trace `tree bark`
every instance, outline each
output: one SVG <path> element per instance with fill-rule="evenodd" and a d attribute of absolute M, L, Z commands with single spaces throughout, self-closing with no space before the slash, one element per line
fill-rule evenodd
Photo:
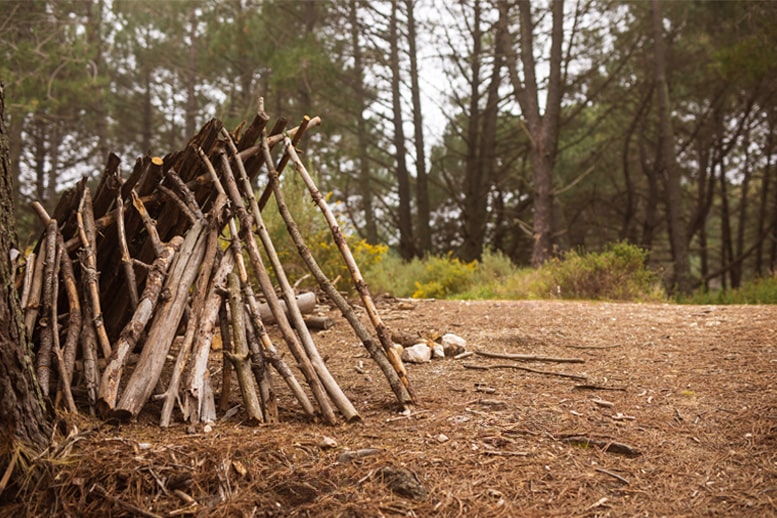
<path fill-rule="evenodd" d="M 8 466 L 15 460 L 13 453 L 15 444 L 20 444 L 35 451 L 42 451 L 48 444 L 51 433 L 50 417 L 35 379 L 17 291 L 14 286 L 14 266 L 10 259 L 10 250 L 17 247 L 13 184 L 10 176 L 9 149 L 4 118 L 5 109 L 4 86 L 0 82 L 0 279 L 3 287 L 0 299 L 0 445 L 0 465 Z"/>
<path fill-rule="evenodd" d="M 554 202 L 553 181 L 553 169 L 557 152 L 561 103 L 563 92 L 562 57 L 564 5 L 563 0 L 552 2 L 552 25 L 548 81 L 545 109 L 540 113 L 539 96 L 540 87 L 537 78 L 537 65 L 534 55 L 534 47 L 532 3 L 527 0 L 518 1 L 520 28 L 520 58 L 524 75 L 523 80 L 518 76 L 516 64 L 511 58 L 508 63 L 514 93 L 526 122 L 530 143 L 530 159 L 533 171 L 533 230 L 532 265 L 539 266 L 549 258 L 553 252 L 553 206 Z M 500 7 L 505 9 L 505 3 L 501 2 Z"/>
<path fill-rule="evenodd" d="M 684 207 L 679 169 L 676 162 L 674 136 L 671 117 L 671 109 L 666 68 L 666 54 L 663 33 L 663 18 L 661 14 L 661 5 L 659 0 L 651 0 L 651 9 L 653 24 L 655 78 L 660 124 L 660 165 L 664 172 L 667 216 L 674 266 L 674 286 L 679 293 L 689 293 L 692 289 L 690 273 L 690 264 L 688 251 L 687 228 L 684 219 Z"/>
<path fill-rule="evenodd" d="M 399 250 L 401 257 L 405 260 L 411 260 L 416 255 L 412 224 L 410 178 L 406 162 L 406 152 L 402 110 L 400 94 L 401 86 L 399 51 L 398 20 L 397 21 L 398 0 L 392 0 L 389 27 L 390 63 L 392 90 L 392 101 L 395 157 L 396 161 L 396 173 L 399 201 L 398 214 Z"/>
<path fill-rule="evenodd" d="M 364 114 L 366 107 L 366 95 L 364 85 L 364 75 L 362 53 L 360 39 L 360 27 L 358 15 L 357 0 L 350 0 L 349 13 L 349 22 L 351 26 L 351 41 L 354 63 L 353 71 L 354 89 L 354 102 L 356 106 L 357 126 L 356 137 L 357 141 L 358 183 L 364 220 L 364 234 L 367 241 L 373 245 L 379 242 L 373 206 L 373 199 L 367 143 L 368 129 Z"/>
<path fill-rule="evenodd" d="M 407 13 L 407 30 L 408 50 L 410 65 L 411 92 L 415 150 L 416 182 L 416 203 L 417 209 L 416 224 L 418 243 L 417 253 L 422 256 L 431 252 L 432 246 L 430 223 L 430 205 L 428 187 L 428 176 L 426 168 L 425 143 L 424 138 L 422 104 L 421 106 L 417 52 L 415 12 L 415 0 L 404 0 Z"/>

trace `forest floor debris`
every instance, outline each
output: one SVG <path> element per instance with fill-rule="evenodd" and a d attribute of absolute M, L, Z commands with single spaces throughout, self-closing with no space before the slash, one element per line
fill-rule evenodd
<path fill-rule="evenodd" d="M 80 415 L 66 419 L 76 434 L 59 441 L 67 456 L 51 464 L 51 485 L 30 488 L 24 505 L 0 509 L 4 514 L 105 516 L 143 513 L 148 516 L 608 516 L 663 515 L 767 516 L 777 514 L 777 306 L 690 306 L 541 301 L 418 301 L 411 312 L 395 310 L 398 303 L 385 299 L 378 306 L 390 328 L 412 334 L 457 333 L 474 348 L 507 354 L 564 356 L 572 346 L 585 363 L 564 366 L 587 382 L 512 369 L 464 370 L 465 361 L 448 358 L 407 367 L 421 401 L 418 406 L 401 414 L 390 391 L 375 388 L 386 381 L 343 319 L 334 309 L 325 313 L 336 325 L 315 335 L 329 367 L 364 419 L 334 426 L 310 423 L 290 393 L 279 390 L 280 423 L 245 426 L 245 413 L 237 394 L 232 401 L 237 411 L 211 424 L 211 431 L 181 423 L 160 431 L 153 406 L 144 410 L 136 423 L 105 422 Z M 506 360 L 471 356 L 465 362 L 488 365 Z M 219 392 L 218 364 L 210 364 L 215 392 Z M 501 401 L 502 405 L 478 404 L 484 399 Z"/>

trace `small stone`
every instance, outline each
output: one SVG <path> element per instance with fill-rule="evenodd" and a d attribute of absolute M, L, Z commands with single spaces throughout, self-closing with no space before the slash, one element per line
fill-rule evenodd
<path fill-rule="evenodd" d="M 446 356 L 456 356 L 466 351 L 467 343 L 465 339 L 452 333 L 446 333 L 440 338 L 440 342 L 443 347 Z"/>
<path fill-rule="evenodd" d="M 318 445 L 320 449 L 331 449 L 335 448 L 339 445 L 338 444 L 336 440 L 332 438 L 324 435 Z"/>
<path fill-rule="evenodd" d="M 449 437 L 444 434 L 441 433 L 436 436 L 436 440 L 440 443 L 444 443 L 448 441 L 449 441 Z"/>
<path fill-rule="evenodd" d="M 404 349 L 401 357 L 402 360 L 410 363 L 425 363 L 431 361 L 432 350 L 426 343 L 419 343 Z"/>
<path fill-rule="evenodd" d="M 205 433 L 209 433 L 213 431 L 213 427 L 209 424 L 206 424 L 203 428 L 203 432 Z"/>
<path fill-rule="evenodd" d="M 435 358 L 444 358 L 445 356 L 445 352 L 443 347 L 442 344 L 436 344 L 436 342 L 432 348 L 432 357 Z"/>

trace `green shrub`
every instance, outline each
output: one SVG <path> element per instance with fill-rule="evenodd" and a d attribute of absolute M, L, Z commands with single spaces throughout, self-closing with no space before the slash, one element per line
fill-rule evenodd
<path fill-rule="evenodd" d="M 396 251 L 392 250 L 383 256 L 382 260 L 373 264 L 369 269 L 365 269 L 365 278 L 372 295 L 389 294 L 398 297 L 411 297 L 415 290 L 415 282 L 423 276 L 424 264 L 419 258 L 409 262 L 403 261 Z"/>
<path fill-rule="evenodd" d="M 566 253 L 562 259 L 551 260 L 542 267 L 551 284 L 549 296 L 567 299 L 620 300 L 637 300 L 661 298 L 662 295 L 655 274 L 645 267 L 647 252 L 637 246 L 623 242 L 609 245 L 602 253 L 580 253 L 573 251 Z"/>
<path fill-rule="evenodd" d="M 415 290 L 411 297 L 415 298 L 443 298 L 463 292 L 470 286 L 478 269 L 478 261 L 473 261 L 467 264 L 454 257 L 450 253 L 445 257 L 430 257 L 424 261 L 424 271 L 422 277 L 415 282 Z"/>
<path fill-rule="evenodd" d="M 777 304 L 777 278 L 773 277 L 766 277 L 747 282 L 737 289 L 731 290 L 709 290 L 699 289 L 691 295 L 687 297 L 678 297 L 677 302 L 684 304 L 712 304 L 716 305 L 739 304 Z"/>
<path fill-rule="evenodd" d="M 485 252 L 481 262 L 463 263 L 450 255 L 403 262 L 396 254 L 390 254 L 379 264 L 370 270 L 368 281 L 373 291 L 388 292 L 399 297 L 425 297 L 471 299 L 546 299 L 550 298 L 624 300 L 665 300 L 665 295 L 661 289 L 657 276 L 645 267 L 647 252 L 636 246 L 617 242 L 600 253 L 587 253 L 569 252 L 561 259 L 552 260 L 540 268 L 518 268 L 503 254 L 496 252 Z"/>

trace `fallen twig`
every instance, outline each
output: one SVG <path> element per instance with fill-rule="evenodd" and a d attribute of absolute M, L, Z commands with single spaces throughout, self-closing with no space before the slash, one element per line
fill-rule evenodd
<path fill-rule="evenodd" d="M 622 387 L 609 387 L 600 385 L 590 384 L 584 384 L 580 385 L 575 385 L 572 389 L 583 390 L 593 390 L 614 391 L 626 391 L 626 388 Z"/>
<path fill-rule="evenodd" d="M 564 437 L 560 439 L 563 442 L 573 445 L 587 447 L 595 446 L 609 453 L 621 454 L 630 457 L 636 457 L 641 455 L 641 453 L 638 449 L 626 444 L 617 442 L 598 439 L 593 439 L 588 437 L 576 435 L 577 436 Z"/>
<path fill-rule="evenodd" d="M 508 359 L 519 361 L 530 361 L 556 363 L 584 363 L 586 360 L 579 358 L 562 358 L 550 357 L 535 355 L 510 354 L 504 353 L 496 353 L 485 351 L 476 350 L 475 354 L 482 356 L 491 358 Z"/>
<path fill-rule="evenodd" d="M 566 345 L 560 345 L 563 347 L 568 348 L 588 350 L 596 350 L 609 349 L 621 347 L 621 345 L 617 344 L 616 345 L 602 346 L 588 346 Z"/>
<path fill-rule="evenodd" d="M 90 490 L 91 493 L 95 493 L 104 498 L 137 515 L 149 518 L 160 518 L 161 515 L 155 514 L 140 508 L 128 502 L 122 500 L 110 494 L 104 487 L 99 484 L 95 483 Z"/>
<path fill-rule="evenodd" d="M 628 480 L 621 476 L 615 473 L 605 469 L 596 467 L 595 470 L 599 472 L 610 476 L 622 482 L 627 485 L 630 483 Z"/>
<path fill-rule="evenodd" d="M 557 372 L 540 370 L 511 364 L 501 364 L 485 366 L 486 365 L 467 364 L 463 364 L 463 367 L 469 369 L 486 370 L 504 368 L 521 370 L 538 374 L 556 376 L 566 378 L 581 380 L 583 381 L 587 379 L 587 376 L 580 375 Z"/>

